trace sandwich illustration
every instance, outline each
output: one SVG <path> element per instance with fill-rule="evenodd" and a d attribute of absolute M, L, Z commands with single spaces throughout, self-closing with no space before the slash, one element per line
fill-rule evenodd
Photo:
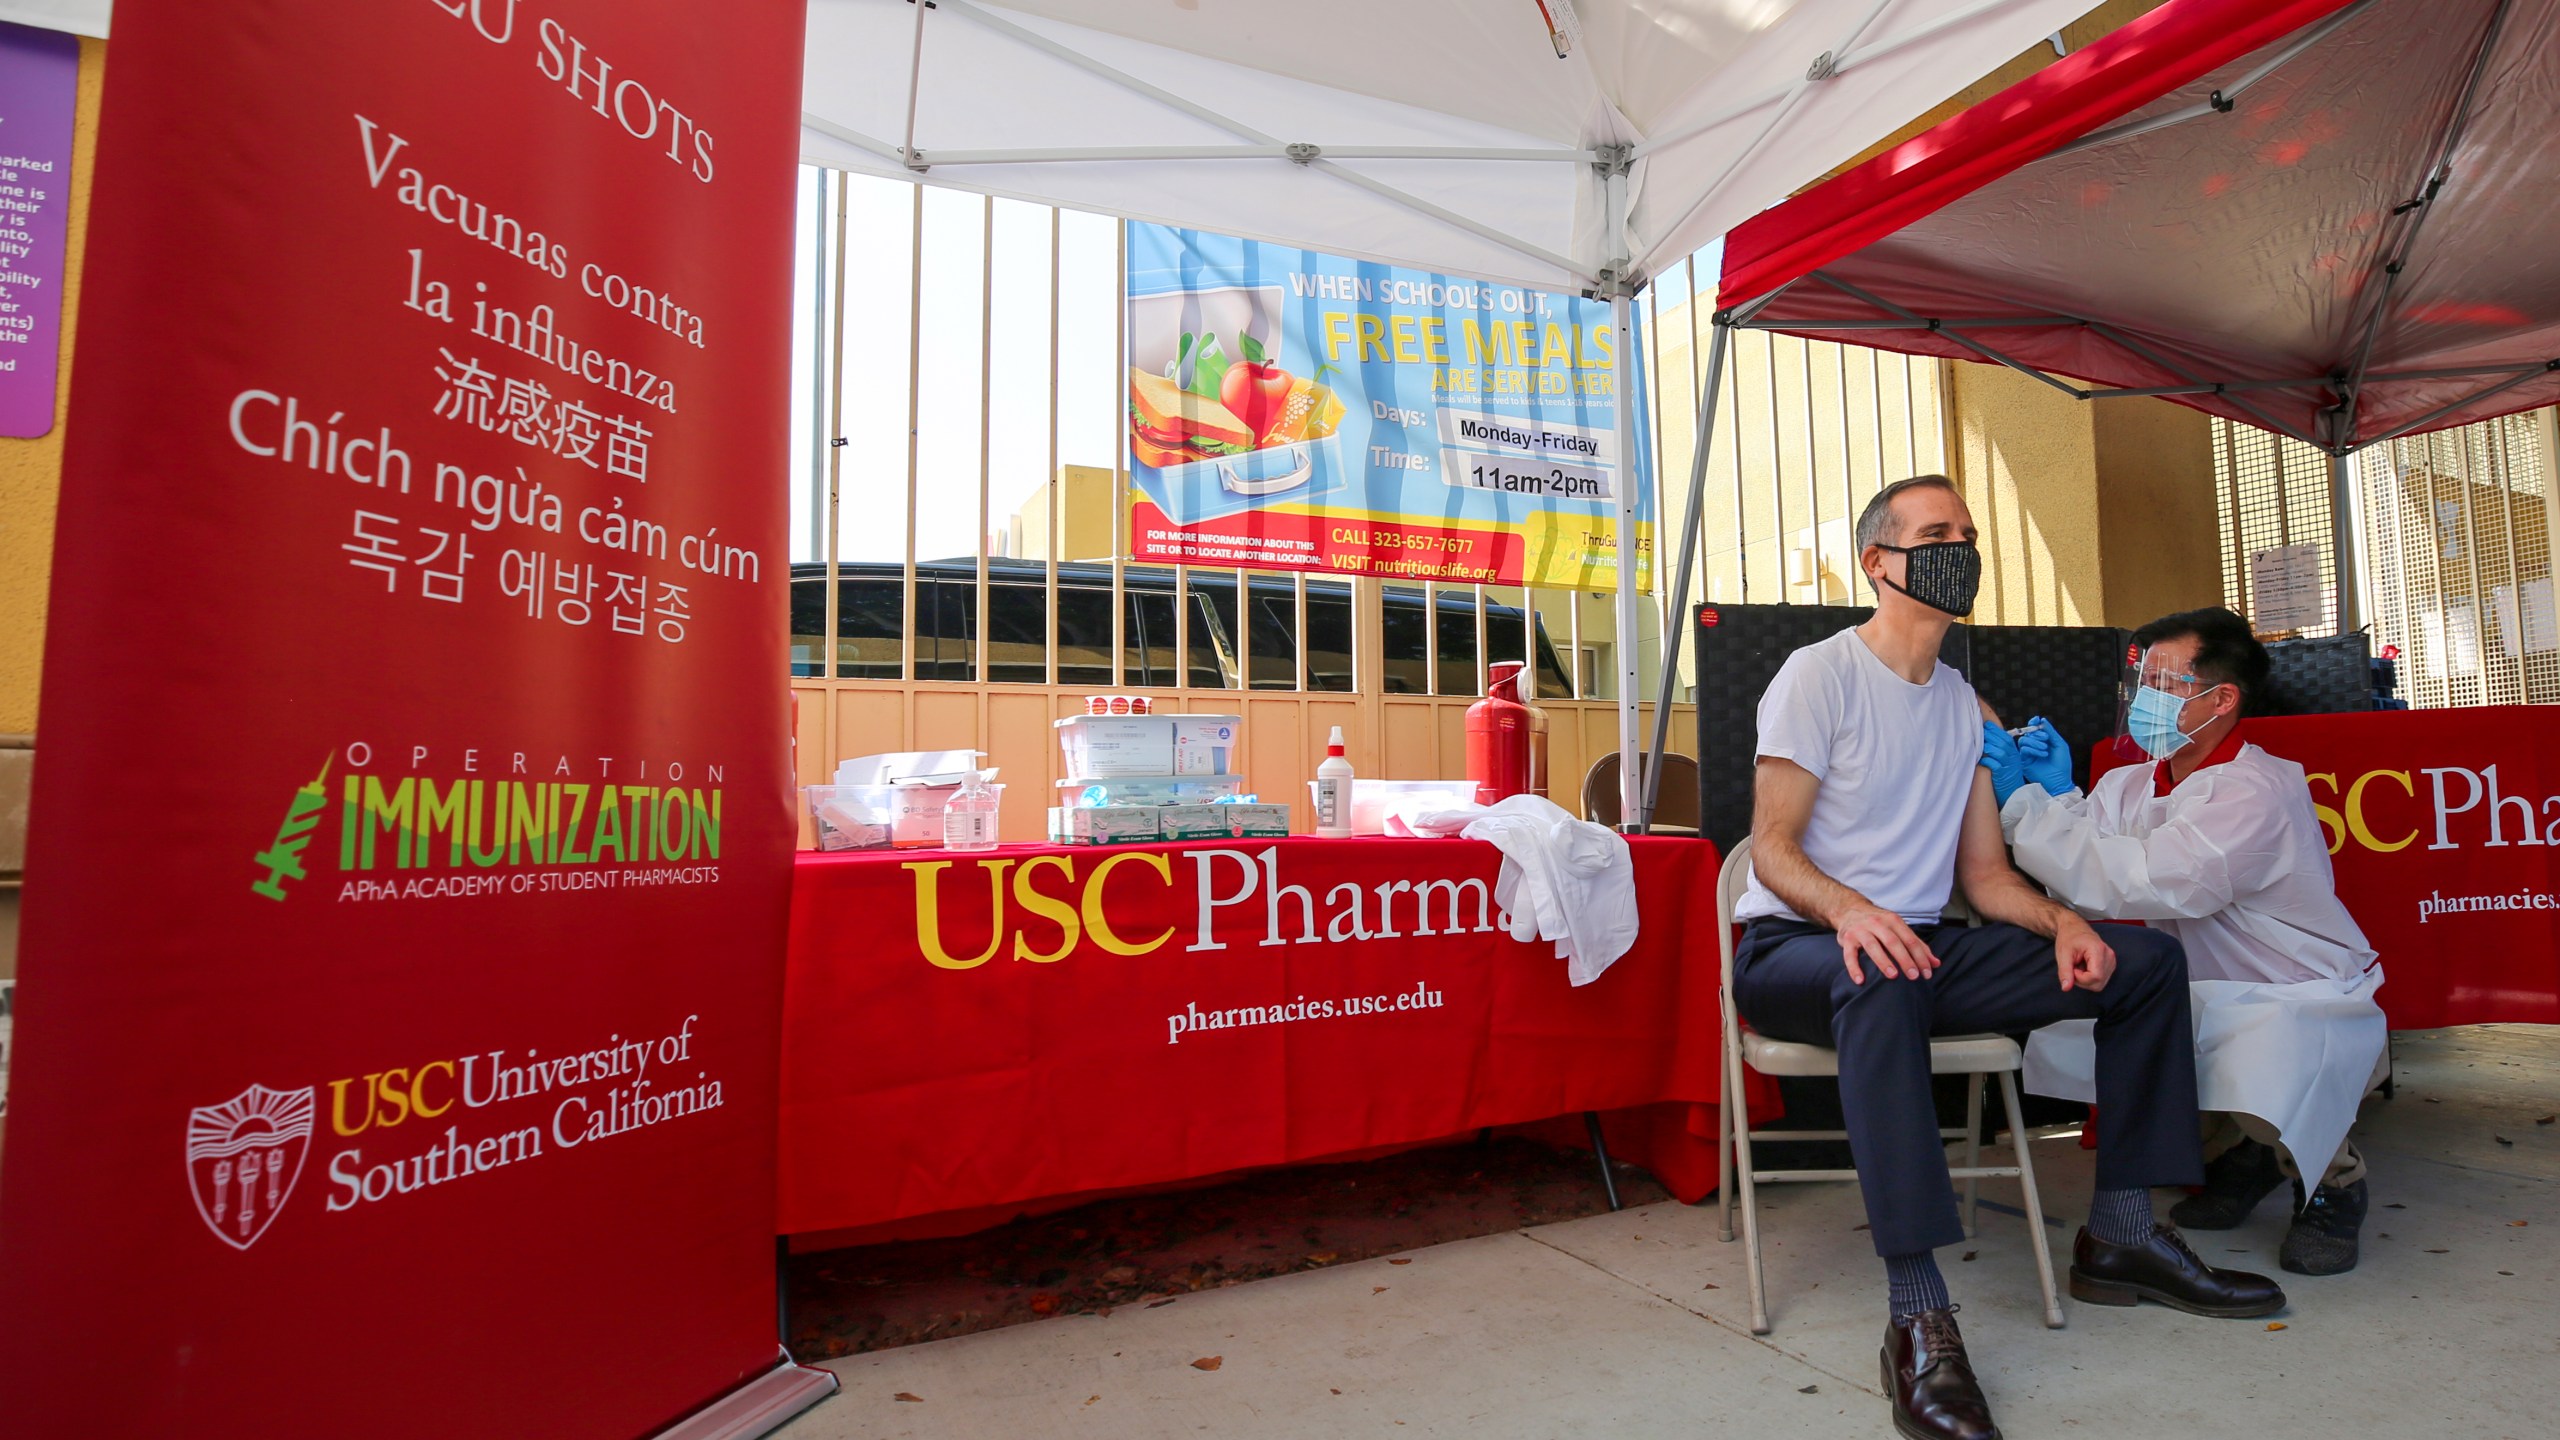
<path fill-rule="evenodd" d="M 1183 333 L 1175 359 L 1161 375 L 1132 366 L 1129 374 L 1133 457 L 1157 469 L 1332 436 L 1344 417 L 1344 405 L 1321 380 L 1333 367 L 1319 364 L 1314 378 L 1293 375 L 1268 358 L 1261 343 L 1249 335 L 1236 336 L 1241 358 L 1228 357 L 1217 335 Z"/>
<path fill-rule="evenodd" d="M 1131 444 L 1137 460 L 1160 469 L 1181 464 L 1245 453 L 1255 447 L 1257 434 L 1220 400 L 1182 388 L 1173 379 L 1132 368 L 1129 377 Z"/>

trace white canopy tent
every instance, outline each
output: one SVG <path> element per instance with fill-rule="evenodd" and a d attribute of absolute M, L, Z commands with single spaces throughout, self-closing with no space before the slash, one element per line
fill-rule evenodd
<path fill-rule="evenodd" d="M 1229 0 L 810 0 L 802 152 L 811 163 L 1219 232 L 1331 253 L 1610 299 L 1622 351 L 1629 347 L 1630 297 L 1653 277 L 1750 216 L 1831 170 L 2089 9 L 2094 0 L 1299 0 L 1285 9 Z M 1617 593 L 1622 814 L 1645 815 L 1637 757 L 1638 609 L 1634 584 Z M 1619 486 L 1619 535 L 1633 535 L 1637 488 Z M 1639 419 L 1619 406 L 1622 455 Z"/>
<path fill-rule="evenodd" d="M 1255 238 L 1348 256 L 1610 299 L 1623 353 L 1629 353 L 1630 296 L 1665 269 L 1858 153 L 2087 10 L 2096 0 L 1298 0 L 1284 8 L 1231 0 L 808 0 L 802 152 L 810 163 Z M 1622 814 L 1639 817 L 1637 591 L 1622 583 L 1617 596 Z M 0 0 L 0 19 L 105 36 L 111 0 Z M 1633 534 L 1637 488 L 1619 486 L 1619 535 Z M 1633 406 L 1619 406 L 1619 453 L 1632 453 Z"/>

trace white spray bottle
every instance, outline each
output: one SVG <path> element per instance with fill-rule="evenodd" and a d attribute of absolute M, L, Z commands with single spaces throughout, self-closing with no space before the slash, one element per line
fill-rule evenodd
<path fill-rule="evenodd" d="M 1352 835 L 1351 812 L 1353 769 L 1345 754 L 1346 747 L 1342 727 L 1331 727 L 1326 759 L 1318 766 L 1315 779 L 1316 835 L 1326 838 L 1347 838 Z"/>

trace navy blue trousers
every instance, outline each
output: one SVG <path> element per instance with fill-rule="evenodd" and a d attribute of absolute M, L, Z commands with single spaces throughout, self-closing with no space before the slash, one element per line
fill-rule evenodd
<path fill-rule="evenodd" d="M 1914 927 L 1942 963 L 1928 980 L 1888 978 L 1863 959 L 1864 984 L 1850 980 L 1835 932 L 1804 923 L 1765 919 L 1749 925 L 1736 958 L 1735 1004 L 1755 1030 L 1774 1039 L 1829 1046 L 1838 1054 L 1842 1106 L 1876 1250 L 1882 1256 L 1908 1255 L 1955 1243 L 1963 1235 L 1932 1092 L 1927 1046 L 1930 1037 L 1990 1033 L 2019 1036 L 2061 1019 L 2095 1018 L 2099 1134 L 2095 1184 L 2102 1189 L 2201 1184 L 2202 1165 L 2186 959 L 2177 941 L 2158 930 L 2112 924 L 2095 927 L 2116 955 L 2117 968 L 2103 991 L 2061 990 L 2052 943 L 2014 925 Z"/>

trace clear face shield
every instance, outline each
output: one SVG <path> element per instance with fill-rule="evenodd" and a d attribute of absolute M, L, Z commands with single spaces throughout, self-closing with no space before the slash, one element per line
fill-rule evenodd
<path fill-rule="evenodd" d="M 2220 688 L 2223 682 L 2214 682 L 2147 652 L 2129 650 L 2127 667 L 2120 686 L 2118 735 L 2155 760 L 2164 760 L 2192 742 L 2192 734 L 2181 725 L 2193 701 Z"/>

